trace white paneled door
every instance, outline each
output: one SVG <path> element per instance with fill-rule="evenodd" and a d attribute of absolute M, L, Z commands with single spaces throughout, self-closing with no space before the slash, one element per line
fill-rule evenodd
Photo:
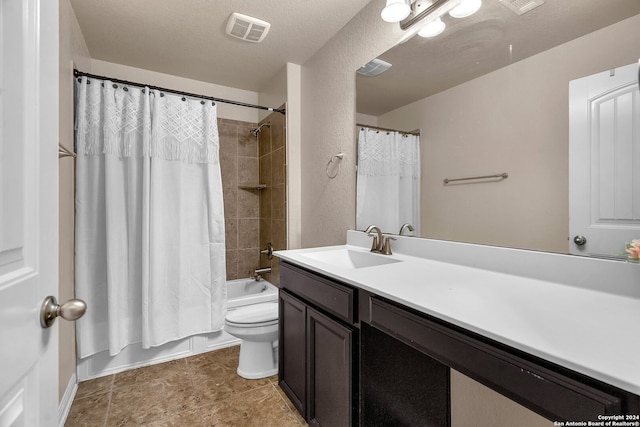
<path fill-rule="evenodd" d="M 0 0 L 0 427 L 15 426 L 52 426 L 58 424 L 57 369 L 57 327 L 41 328 L 39 314 L 43 300 L 49 295 L 57 295 L 57 223 L 58 55 L 58 2 L 54 0 Z"/>
<path fill-rule="evenodd" d="M 640 95 L 638 87 L 638 64 L 632 64 L 572 81 L 569 86 L 570 118 L 570 162 L 569 166 L 570 194 L 570 252 L 574 254 L 614 256 L 624 254 L 625 242 L 640 238 Z"/>

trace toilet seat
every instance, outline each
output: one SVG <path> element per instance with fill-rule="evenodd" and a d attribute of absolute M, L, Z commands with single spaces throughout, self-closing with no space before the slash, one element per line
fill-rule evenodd
<path fill-rule="evenodd" d="M 248 306 L 229 312 L 226 317 L 226 325 L 242 328 L 244 328 L 267 326 L 276 325 L 278 322 L 278 302 L 268 302 Z"/>
<path fill-rule="evenodd" d="M 228 320 L 225 322 L 227 326 L 241 329 L 244 328 L 256 328 L 279 325 L 278 324 L 278 320 L 277 319 L 275 320 L 266 322 L 252 323 L 237 323 L 228 321 Z"/>

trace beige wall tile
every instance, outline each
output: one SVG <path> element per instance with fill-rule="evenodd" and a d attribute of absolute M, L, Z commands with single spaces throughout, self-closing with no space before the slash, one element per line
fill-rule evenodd
<path fill-rule="evenodd" d="M 253 249 L 242 249 L 238 251 L 239 258 L 238 261 L 238 269 L 237 278 L 243 278 L 250 277 L 254 274 L 255 270 L 258 266 L 259 260 L 259 248 Z"/>
<path fill-rule="evenodd" d="M 220 136 L 220 161 L 222 178 L 225 213 L 227 260 L 227 280 L 248 277 L 258 266 L 258 247 L 260 242 L 259 225 L 261 192 L 257 190 L 239 188 L 239 186 L 259 184 L 260 179 L 259 174 L 258 139 L 248 132 L 257 125 L 254 123 L 223 119 L 219 119 L 218 124 Z"/>
<path fill-rule="evenodd" d="M 225 218 L 238 218 L 237 209 L 238 190 L 237 186 L 227 186 L 223 184 L 223 193 Z"/>
<path fill-rule="evenodd" d="M 271 222 L 270 218 L 260 218 L 260 249 L 265 249 L 271 241 Z M 261 261 L 265 261 L 262 258 Z"/>
<path fill-rule="evenodd" d="M 260 198 L 258 190 L 249 190 L 240 188 L 238 191 L 238 218 L 259 218 Z"/>
<path fill-rule="evenodd" d="M 259 146 L 259 155 L 262 156 L 267 153 L 271 152 L 271 127 L 264 126 L 261 130 L 258 136 Z M 260 123 L 264 123 L 264 121 Z M 268 121 L 270 120 L 265 120 Z"/>
<path fill-rule="evenodd" d="M 220 157 L 237 157 L 237 126 L 223 123 L 220 122 L 223 120 L 218 120 L 218 127 L 220 143 Z"/>
<path fill-rule="evenodd" d="M 237 250 L 226 250 L 226 270 L 227 280 L 233 280 L 239 278 L 238 273 L 238 259 L 239 255 Z"/>
<path fill-rule="evenodd" d="M 271 139 L 272 151 L 285 146 L 286 139 L 285 134 L 285 116 L 279 113 L 274 113 L 271 122 Z"/>
<path fill-rule="evenodd" d="M 272 190 L 269 186 L 260 192 L 260 218 L 271 218 L 271 198 Z"/>
<path fill-rule="evenodd" d="M 259 175 L 259 165 L 258 158 L 252 157 L 238 157 L 238 185 L 254 185 L 258 183 Z"/>
<path fill-rule="evenodd" d="M 249 132 L 255 127 L 243 126 L 237 126 L 238 142 L 238 156 L 254 157 L 258 157 L 258 139 Z"/>
<path fill-rule="evenodd" d="M 271 219 L 271 242 L 274 246 L 274 250 L 280 250 L 287 249 L 286 228 L 286 220 L 281 220 Z"/>
<path fill-rule="evenodd" d="M 272 157 L 271 153 L 266 153 L 260 157 L 259 164 L 259 169 L 260 183 L 268 186 L 272 184 Z"/>
<path fill-rule="evenodd" d="M 225 246 L 227 250 L 236 249 L 238 248 L 238 220 L 234 218 L 225 218 Z"/>
<path fill-rule="evenodd" d="M 280 184 L 272 187 L 273 190 L 271 199 L 272 207 L 272 219 L 285 220 L 286 204 L 286 199 L 285 184 Z"/>
<path fill-rule="evenodd" d="M 284 146 L 272 152 L 272 182 L 274 185 L 281 184 L 285 184 L 285 172 L 286 152 Z"/>
<path fill-rule="evenodd" d="M 259 237 L 260 237 L 260 219 L 239 219 L 238 224 L 238 241 L 239 247 L 243 249 L 248 248 L 258 248 L 260 241 Z"/>

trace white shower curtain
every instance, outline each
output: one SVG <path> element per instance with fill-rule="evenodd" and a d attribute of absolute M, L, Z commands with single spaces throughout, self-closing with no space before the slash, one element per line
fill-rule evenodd
<path fill-rule="evenodd" d="M 222 188 L 218 154 L 219 143 L 215 104 L 132 87 L 124 88 L 110 82 L 82 77 L 76 80 L 76 133 L 77 155 L 76 184 L 76 295 L 87 302 L 88 308 L 85 316 L 77 322 L 79 358 L 107 350 L 113 356 L 129 344 L 140 343 L 147 348 L 195 334 L 222 330 L 226 310 L 224 226 Z"/>
<path fill-rule="evenodd" d="M 410 223 L 415 227 L 414 235 L 420 236 L 420 142 L 418 136 L 399 132 L 383 131 L 364 127 L 359 129 L 358 144 L 357 202 L 356 228 L 362 230 L 375 223 L 383 232 L 398 233 L 403 223 Z"/>

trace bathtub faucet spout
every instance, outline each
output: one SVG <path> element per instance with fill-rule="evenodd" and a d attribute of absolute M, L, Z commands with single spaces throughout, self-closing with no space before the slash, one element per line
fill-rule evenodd
<path fill-rule="evenodd" d="M 262 278 L 261 274 L 270 273 L 271 271 L 271 267 L 266 267 L 264 268 L 257 268 L 255 271 L 253 276 L 252 276 L 254 280 L 258 281 L 262 280 Z"/>

